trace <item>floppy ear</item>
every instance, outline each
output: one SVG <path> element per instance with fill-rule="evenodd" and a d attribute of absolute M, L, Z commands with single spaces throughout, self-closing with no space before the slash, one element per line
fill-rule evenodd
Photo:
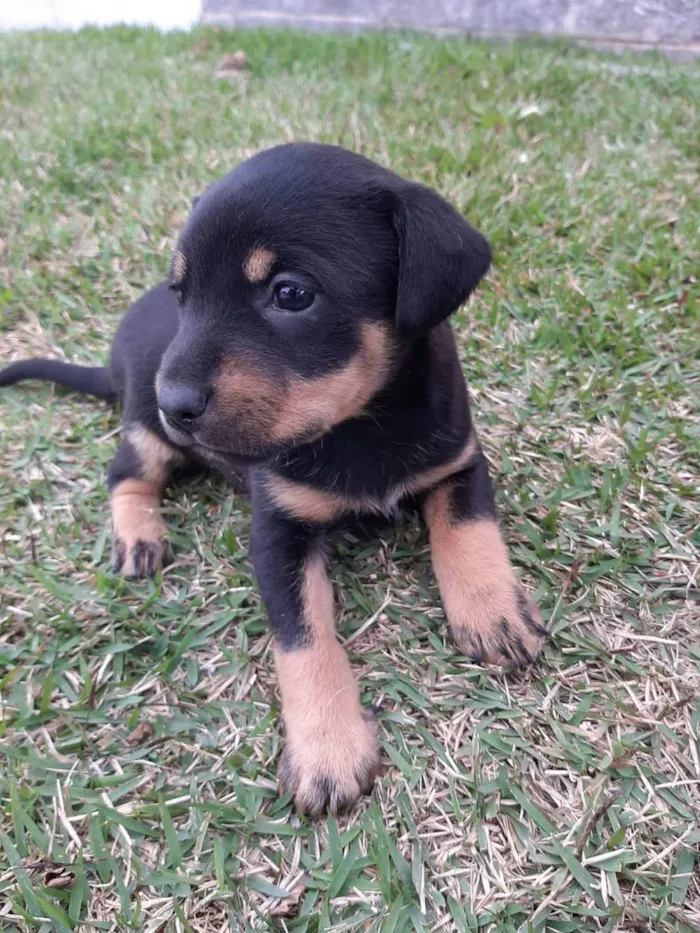
<path fill-rule="evenodd" d="M 394 220 L 399 242 L 399 270 L 396 315 L 397 330 L 405 332 L 423 332 L 435 326 L 454 312 L 476 287 L 489 268 L 491 261 L 491 249 L 485 237 L 471 227 L 455 209 L 433 191 L 420 185 L 410 185 L 396 192 Z"/>
<path fill-rule="evenodd" d="M 201 197 L 201 196 L 198 195 L 191 198 L 191 209 L 195 209 L 194 208 L 199 201 Z"/>

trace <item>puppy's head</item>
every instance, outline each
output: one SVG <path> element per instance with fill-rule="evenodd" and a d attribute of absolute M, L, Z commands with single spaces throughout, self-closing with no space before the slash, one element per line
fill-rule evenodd
<path fill-rule="evenodd" d="M 162 421 L 174 441 L 239 459 L 264 460 L 283 450 L 312 441 L 347 419 L 357 417 L 391 377 L 393 362 L 402 347 L 450 315 L 477 285 L 491 263 L 488 243 L 433 191 L 407 182 L 362 157 L 336 147 L 296 143 L 260 153 L 217 182 L 197 200 L 179 240 L 171 265 L 171 283 L 180 298 L 180 329 L 164 357 L 155 383 Z"/>

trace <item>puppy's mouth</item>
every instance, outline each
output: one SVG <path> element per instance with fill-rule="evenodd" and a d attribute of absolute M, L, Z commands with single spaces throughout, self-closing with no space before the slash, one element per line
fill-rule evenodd
<path fill-rule="evenodd" d="M 229 448 L 216 447 L 202 440 L 199 431 L 187 432 L 180 429 L 169 421 L 163 411 L 159 409 L 159 419 L 164 430 L 171 442 L 181 448 L 189 449 L 193 452 L 219 459 L 235 459 L 242 462 L 253 463 L 268 459 L 262 451 L 241 450 Z"/>
<path fill-rule="evenodd" d="M 234 461 L 242 465 L 251 466 L 269 461 L 287 453 L 293 449 L 314 442 L 322 437 L 327 431 L 311 428 L 296 437 L 282 442 L 272 442 L 268 444 L 242 444 L 234 446 L 213 446 L 201 438 L 201 431 L 195 430 L 191 433 L 182 430 L 171 423 L 159 408 L 159 419 L 164 430 L 171 442 L 179 447 L 188 449 L 206 459 L 225 462 Z"/>
<path fill-rule="evenodd" d="M 186 448 L 195 446 L 195 441 L 193 435 L 179 429 L 172 424 L 168 419 L 163 410 L 159 408 L 158 414 L 161 425 L 166 434 L 173 444 Z"/>

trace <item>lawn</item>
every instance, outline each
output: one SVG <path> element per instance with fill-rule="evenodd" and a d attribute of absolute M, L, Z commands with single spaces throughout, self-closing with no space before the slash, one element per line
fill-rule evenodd
<path fill-rule="evenodd" d="M 118 444 L 119 416 L 106 405 L 36 384 L 3 390 L 0 401 L 0 930 L 244 931 L 248 930 L 525 933 L 613 930 L 691 933 L 700 929 L 700 648 L 698 496 L 699 483 L 700 68 L 646 56 L 621 60 L 556 44 L 503 45 L 407 36 L 340 37 L 206 31 L 172 35 L 120 30 L 0 36 L 0 360 L 45 353 L 94 364 L 104 361 L 116 322 L 131 300 L 163 277 L 191 196 L 257 149 L 295 138 L 341 143 L 442 191 L 491 239 L 494 270 L 455 324 L 479 430 L 496 477 L 501 520 L 519 569 L 553 631 L 537 670 L 518 678 L 470 664 L 452 649 L 430 567 L 425 531 L 412 518 L 378 539 L 341 538 L 334 568 L 340 633 L 362 682 L 364 702 L 379 703 L 385 767 L 372 795 L 347 818 L 307 822 L 276 794 L 279 704 L 266 625 L 248 558 L 250 510 L 215 478 L 174 489 L 166 510 L 175 560 L 154 583 L 126 583 L 110 572 L 106 467 Z M 244 48 L 250 68 L 229 78 L 215 77 L 221 54 Z"/>

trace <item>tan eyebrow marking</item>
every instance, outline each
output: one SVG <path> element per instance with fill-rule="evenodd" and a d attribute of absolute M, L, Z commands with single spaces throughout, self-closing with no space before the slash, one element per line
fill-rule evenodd
<path fill-rule="evenodd" d="M 185 256 L 180 250 L 176 249 L 173 255 L 171 270 L 171 277 L 174 285 L 182 284 L 185 278 L 187 269 L 187 265 Z"/>
<path fill-rule="evenodd" d="M 243 270 L 246 277 L 251 284 L 258 284 L 264 281 L 269 274 L 276 257 L 274 252 L 265 248 L 256 248 L 250 254 L 245 261 L 243 266 Z"/>

